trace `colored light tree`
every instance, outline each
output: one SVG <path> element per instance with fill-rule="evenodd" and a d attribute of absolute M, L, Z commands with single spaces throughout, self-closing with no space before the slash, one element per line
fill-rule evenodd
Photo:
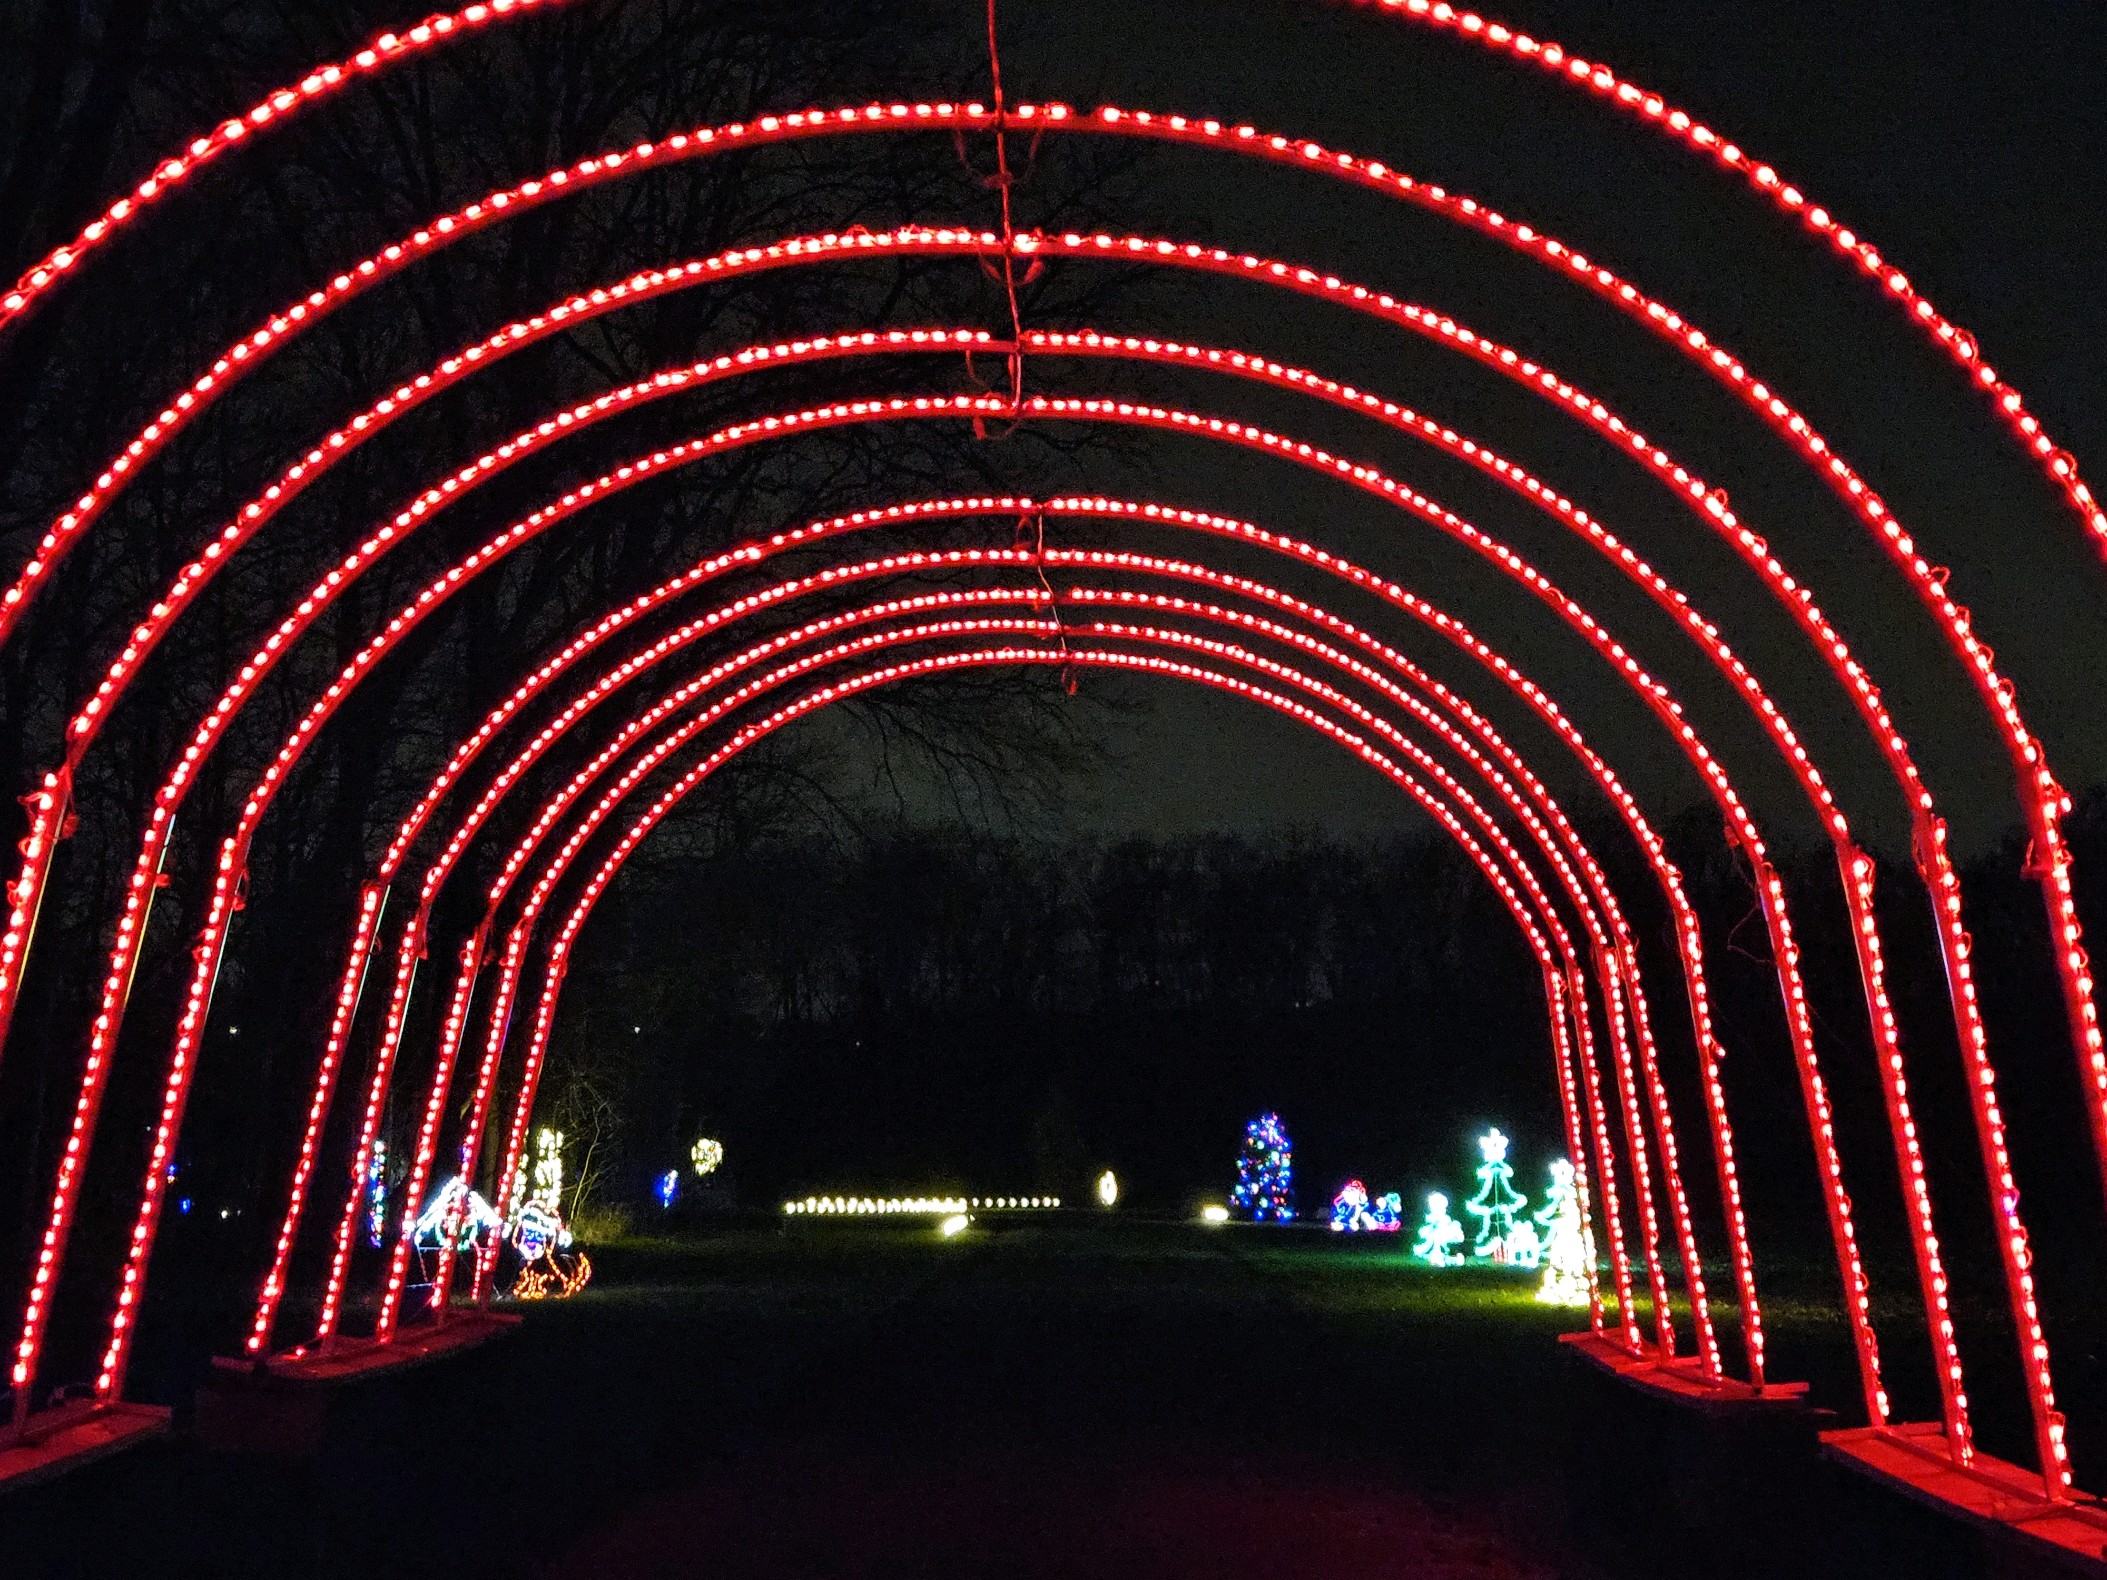
<path fill-rule="evenodd" d="M 1476 1172 L 1480 1190 L 1464 1207 L 1478 1222 L 1478 1232 L 1472 1243 L 1472 1256 L 1506 1265 L 1516 1259 L 1516 1246 L 1517 1214 L 1527 1205 L 1527 1198 L 1512 1187 L 1513 1168 L 1506 1159 L 1510 1140 L 1495 1127 L 1477 1140 L 1483 1161 Z M 1525 1238 L 1530 1259 L 1526 1265 L 1534 1265 L 1536 1238 L 1533 1225 Z"/>
<path fill-rule="evenodd" d="M 1464 1226 L 1449 1213 L 1449 1198 L 1442 1192 L 1432 1192 L 1427 1198 L 1427 1211 L 1419 1226 L 1412 1254 L 1430 1266 L 1447 1267 L 1462 1265 L 1466 1259 L 1459 1248 L 1467 1237 Z"/>
<path fill-rule="evenodd" d="M 1581 1213 L 1576 1188 L 1576 1172 L 1571 1161 L 1561 1158 L 1549 1164 L 1550 1180 L 1543 1207 L 1532 1217 L 1542 1230 L 1544 1277 L 1535 1297 L 1539 1302 L 1568 1307 L 1585 1307 L 1591 1303 L 1591 1272 L 1595 1259 L 1592 1237 Z"/>
<path fill-rule="evenodd" d="M 1292 1182 L 1292 1145 L 1277 1113 L 1267 1111 L 1248 1124 L 1238 1163 L 1238 1183 L 1232 1197 L 1233 1205 L 1257 1223 L 1270 1218 L 1284 1222 L 1294 1217 Z"/>
<path fill-rule="evenodd" d="M 388 1152 L 386 1138 L 377 1138 L 369 1156 L 365 1177 L 366 1233 L 369 1246 L 376 1248 L 381 1246 L 386 1232 L 388 1213 Z"/>

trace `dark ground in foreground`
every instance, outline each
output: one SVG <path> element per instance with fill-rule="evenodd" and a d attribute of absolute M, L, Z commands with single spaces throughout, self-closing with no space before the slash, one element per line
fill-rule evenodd
<path fill-rule="evenodd" d="M 1391 1246 L 1309 1232 L 1150 1225 L 1101 1218 L 996 1224 L 943 1244 L 926 1225 L 821 1224 L 621 1247 L 601 1253 L 595 1287 L 475 1354 L 345 1396 L 317 1455 L 294 1463 L 214 1454 L 178 1437 L 0 1502 L 0 1572 L 8 1576 L 437 1576 L 996 1577 L 1106 1576 L 1476 1580 L 1991 1575 L 1976 1539 L 1818 1461 L 1804 1428 L 1727 1429 L 1635 1395 L 1579 1363 L 1553 1340 L 1575 1318 L 1533 1304 L 1525 1280 L 1489 1272 L 1427 1273 Z"/>

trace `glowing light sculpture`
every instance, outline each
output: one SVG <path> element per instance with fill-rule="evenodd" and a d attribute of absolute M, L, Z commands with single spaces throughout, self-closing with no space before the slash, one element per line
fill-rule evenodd
<path fill-rule="evenodd" d="M 690 1151 L 691 1166 L 698 1177 L 706 1177 L 716 1171 L 723 1163 L 725 1150 L 721 1142 L 712 1138 L 704 1137 L 696 1139 Z"/>
<path fill-rule="evenodd" d="M 1464 1207 L 1479 1222 L 1479 1230 L 1472 1243 L 1471 1256 L 1505 1265 L 1515 1261 L 1522 1246 L 1517 1240 L 1518 1214 L 1527 1204 L 1526 1196 L 1512 1188 L 1513 1169 L 1506 1159 L 1510 1140 L 1495 1127 L 1477 1139 L 1483 1161 L 1476 1172 L 1480 1190 Z M 1533 1225 L 1525 1238 L 1530 1259 L 1525 1265 L 1534 1266 L 1536 1238 Z"/>
<path fill-rule="evenodd" d="M 1578 1204 L 1575 1166 L 1567 1159 L 1555 1159 L 1549 1166 L 1550 1180 L 1542 1207 L 1533 1215 L 1533 1222 L 1541 1229 L 1544 1276 L 1536 1294 L 1538 1302 L 1565 1307 L 1587 1308 L 1591 1303 L 1595 1264 L 1594 1245 Z"/>
<path fill-rule="evenodd" d="M 1396 1193 L 1388 1193 L 1380 1197 L 1372 1197 L 1362 1181 L 1353 1178 L 1343 1185 L 1332 1201 L 1330 1228 L 1336 1232 L 1364 1232 L 1395 1233 L 1401 1229 L 1401 1197 Z"/>
<path fill-rule="evenodd" d="M 544 1127 L 537 1133 L 535 1159 L 532 1172 L 532 1191 L 525 1201 L 539 1206 L 552 1216 L 560 1214 L 564 1171 L 562 1156 L 564 1134 L 549 1127 Z"/>
<path fill-rule="evenodd" d="M 1119 1182 L 1113 1170 L 1107 1169 L 1101 1173 L 1096 1183 L 1097 1199 L 1102 1207 L 1111 1208 L 1117 1203 L 1120 1192 Z"/>
<path fill-rule="evenodd" d="M 1427 1210 L 1419 1226 L 1412 1254 L 1429 1266 L 1450 1267 L 1463 1265 L 1466 1259 L 1459 1249 L 1466 1239 L 1466 1232 L 1462 1224 L 1449 1213 L 1449 1197 L 1441 1192 L 1431 1192 L 1427 1198 Z"/>
<path fill-rule="evenodd" d="M 585 1287 L 592 1275 L 591 1261 L 581 1252 L 572 1253 L 573 1236 L 558 1211 L 532 1196 L 523 1203 L 510 1240 L 522 1263 L 510 1295 L 517 1300 L 567 1299 Z M 540 1137 L 557 1134 L 545 1128 Z"/>
<path fill-rule="evenodd" d="M 498 1235 L 503 1225 L 491 1204 L 456 1175 L 448 1179 L 434 1195 L 414 1221 L 409 1241 L 419 1250 L 443 1251 L 451 1231 L 455 1249 L 467 1251 Z"/>
<path fill-rule="evenodd" d="M 680 1176 L 677 1170 L 668 1170 L 657 1179 L 655 1193 L 662 1209 L 667 1210 L 671 1209 L 678 1197 L 680 1186 Z"/>
<path fill-rule="evenodd" d="M 1370 1198 L 1364 1183 L 1357 1179 L 1350 1179 L 1343 1185 L 1333 1199 L 1331 1207 L 1330 1227 L 1333 1232 L 1357 1232 L 1368 1226 L 1372 1220 L 1369 1212 Z"/>
<path fill-rule="evenodd" d="M 1284 1223 L 1294 1217 L 1292 1181 L 1292 1145 L 1278 1114 L 1269 1110 L 1248 1123 L 1238 1162 L 1238 1182 L 1232 1197 L 1232 1205 L 1258 1223 L 1270 1219 Z"/>

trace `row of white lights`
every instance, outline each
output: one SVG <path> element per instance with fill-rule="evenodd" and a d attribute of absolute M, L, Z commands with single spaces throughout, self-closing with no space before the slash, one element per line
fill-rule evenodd
<path fill-rule="evenodd" d="M 882 1198 L 823 1197 L 809 1196 L 801 1201 L 786 1202 L 782 1210 L 789 1215 L 872 1215 L 876 1214 L 949 1215 L 973 1211 L 1031 1210 L 1060 1208 L 1061 1198 L 1052 1196 L 984 1198 L 942 1197 Z"/>

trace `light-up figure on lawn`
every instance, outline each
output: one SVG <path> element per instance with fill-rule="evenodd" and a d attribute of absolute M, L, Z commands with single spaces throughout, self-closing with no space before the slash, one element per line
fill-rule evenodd
<path fill-rule="evenodd" d="M 1478 1232 L 1472 1244 L 1472 1257 L 1505 1265 L 1517 1261 L 1518 1246 L 1516 1242 L 1517 1215 L 1526 1205 L 1526 1197 L 1512 1188 L 1512 1166 L 1507 1162 L 1509 1139 L 1495 1127 L 1477 1139 L 1483 1161 L 1476 1172 L 1480 1190 L 1464 1207 L 1478 1222 Z M 1522 1265 L 1535 1266 L 1538 1240 L 1532 1224 L 1525 1238 L 1527 1259 Z"/>
<path fill-rule="evenodd" d="M 411 1233 L 413 1246 L 422 1252 L 440 1249 L 452 1231 L 457 1252 L 466 1252 L 496 1238 L 502 1229 L 493 1207 L 457 1175 L 446 1180 L 414 1221 Z"/>
<path fill-rule="evenodd" d="M 521 1212 L 511 1240 L 521 1264 L 511 1295 L 518 1300 L 565 1299 L 576 1293 L 590 1281 L 592 1271 L 590 1261 L 582 1251 L 573 1251 L 573 1237 L 558 1213 L 537 1200 L 528 1200 Z"/>
<path fill-rule="evenodd" d="M 1449 1196 L 1437 1191 L 1427 1196 L 1427 1211 L 1419 1226 L 1412 1254 L 1430 1266 L 1449 1267 L 1462 1265 L 1466 1259 L 1460 1249 L 1466 1237 L 1463 1225 L 1449 1213 Z"/>
<path fill-rule="evenodd" d="M 1277 1113 L 1267 1111 L 1248 1124 L 1238 1163 L 1238 1183 L 1232 1197 L 1233 1205 L 1257 1223 L 1270 1218 L 1284 1222 L 1294 1217 L 1292 1185 L 1292 1145 Z"/>
<path fill-rule="evenodd" d="M 1343 1185 L 1333 1199 L 1331 1207 L 1330 1227 L 1333 1232 L 1358 1232 L 1368 1227 L 1372 1221 L 1369 1211 L 1369 1194 L 1363 1182 L 1353 1178 Z"/>
<path fill-rule="evenodd" d="M 1401 1199 L 1395 1192 L 1373 1199 L 1362 1181 L 1353 1178 L 1344 1184 L 1332 1202 L 1330 1226 L 1334 1232 L 1396 1232 L 1401 1228 Z"/>
<path fill-rule="evenodd" d="M 1550 1182 L 1543 1207 L 1533 1217 L 1542 1228 L 1544 1277 L 1535 1297 L 1539 1302 L 1568 1307 L 1585 1307 L 1590 1304 L 1591 1284 L 1590 1273 L 1595 1260 L 1592 1240 L 1580 1210 L 1575 1182 L 1577 1174 L 1571 1161 L 1561 1158 L 1549 1164 Z"/>

